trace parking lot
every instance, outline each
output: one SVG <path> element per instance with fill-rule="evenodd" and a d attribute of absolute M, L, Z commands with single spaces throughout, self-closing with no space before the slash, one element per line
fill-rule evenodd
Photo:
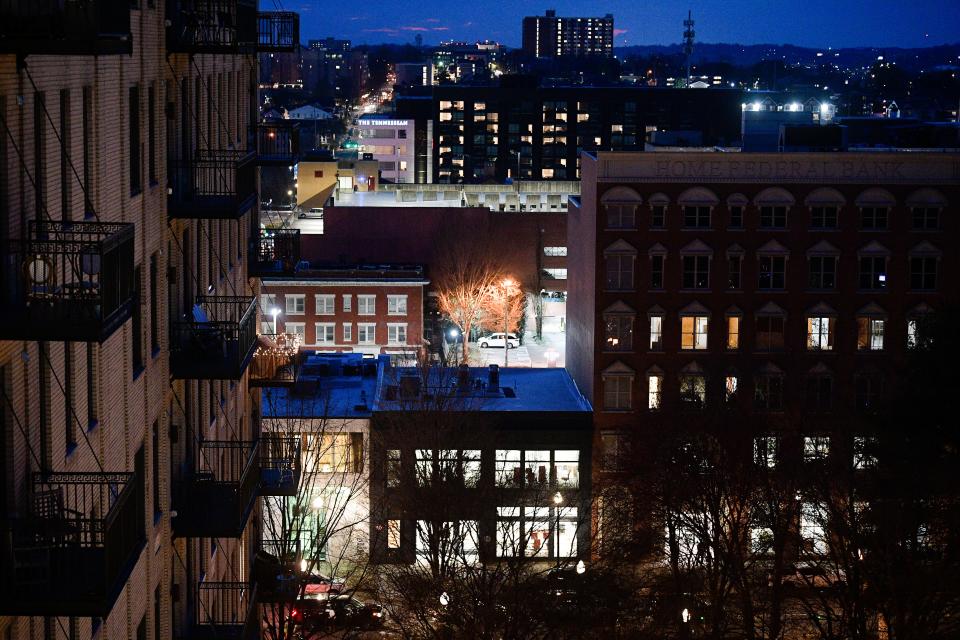
<path fill-rule="evenodd" d="M 565 334 L 560 332 L 544 333 L 542 340 L 537 341 L 532 332 L 526 332 L 522 346 L 509 350 L 509 367 L 529 367 L 544 368 L 552 366 L 565 367 Z M 500 348 L 480 348 L 476 343 L 470 342 L 470 352 L 471 366 L 486 366 L 490 364 L 504 365 L 504 350 Z"/>

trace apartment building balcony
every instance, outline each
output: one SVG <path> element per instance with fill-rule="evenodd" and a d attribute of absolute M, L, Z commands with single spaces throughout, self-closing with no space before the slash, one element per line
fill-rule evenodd
<path fill-rule="evenodd" d="M 299 16 L 296 12 L 270 11 L 268 12 L 259 12 L 257 16 L 257 52 L 295 52 L 299 46 Z"/>
<path fill-rule="evenodd" d="M 263 121 L 257 125 L 257 163 L 261 166 L 290 166 L 298 162 L 299 154 L 299 122 L 292 120 Z"/>
<path fill-rule="evenodd" d="M 240 296 L 198 296 L 189 318 L 170 323 L 170 375 L 176 379 L 219 380 L 240 380 L 253 356 L 257 343 L 257 327 L 256 298 Z"/>
<path fill-rule="evenodd" d="M 260 496 L 295 496 L 299 488 L 302 470 L 301 463 L 301 439 L 297 436 L 283 436 L 276 434 L 262 434 L 259 446 L 260 460 Z"/>
<path fill-rule="evenodd" d="M 176 516 L 172 518 L 174 536 L 180 537 L 211 537 L 238 538 L 242 535 L 255 502 L 260 481 L 258 441 L 209 441 L 200 441 L 196 446 L 192 468 L 183 470 L 180 478 L 174 480 L 174 491 Z"/>
<path fill-rule="evenodd" d="M 195 616 L 190 635 L 191 640 L 254 640 L 260 638 L 260 622 L 256 594 L 256 584 L 247 582 L 214 582 L 200 581 L 197 585 L 194 607 Z"/>
<path fill-rule="evenodd" d="M 145 543 L 142 480 L 138 482 L 133 473 L 34 473 L 29 489 L 29 505 L 25 514 L 2 523 L 0 558 L 0 615 L 106 617 L 123 589 Z"/>
<path fill-rule="evenodd" d="M 108 55 L 131 54 L 130 4 L 113 0 L 88 0 L 84 2 L 66 2 L 62 0 L 4 0 L 0 5 L 0 53 L 59 55 Z"/>
<path fill-rule="evenodd" d="M 131 315 L 134 296 L 134 225 L 126 223 L 39 221 L 29 221 L 25 240 L 0 243 L 0 299 L 3 311 L 0 315 L 0 339 L 102 342 L 115 332 Z"/>
<path fill-rule="evenodd" d="M 257 277 L 276 275 L 289 275 L 295 272 L 300 261 L 301 254 L 300 229 L 272 228 L 261 228 L 258 233 L 258 238 L 251 241 L 254 245 L 249 253 L 248 276 Z"/>
<path fill-rule="evenodd" d="M 285 334 L 260 334 L 257 338 L 257 347 L 252 358 L 248 380 L 250 387 L 285 387 L 294 385 L 298 378 L 303 361 L 303 357 L 299 350 L 301 342 L 300 334 L 287 333 Z"/>
<path fill-rule="evenodd" d="M 237 219 L 246 213 L 254 206 L 256 198 L 256 153 L 246 150 L 227 149 L 223 150 L 198 150 L 190 158 L 172 160 L 168 168 L 169 191 L 168 200 L 168 214 L 170 218 L 199 219 Z"/>
<path fill-rule="evenodd" d="M 257 600 L 261 603 L 289 602 L 297 598 L 302 581 L 300 564 L 303 557 L 299 535 L 293 535 L 285 539 L 265 539 L 261 541 L 260 548 L 254 556 L 253 565 L 253 576 L 257 586 Z"/>
<path fill-rule="evenodd" d="M 167 50 L 174 53 L 225 53 L 252 52 L 257 42 L 258 16 L 256 0 L 167 0 Z"/>

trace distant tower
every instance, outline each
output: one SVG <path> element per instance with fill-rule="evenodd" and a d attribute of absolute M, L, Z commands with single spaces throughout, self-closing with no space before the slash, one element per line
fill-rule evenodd
<path fill-rule="evenodd" d="M 684 43 L 683 50 L 686 57 L 686 68 L 687 88 L 691 83 L 691 58 L 693 50 L 695 33 L 694 28 L 694 21 L 692 18 L 692 12 L 688 9 L 688 17 L 684 22 Z"/>
<path fill-rule="evenodd" d="M 417 49 L 422 49 L 423 43 L 423 35 L 418 33 L 415 38 L 415 41 Z"/>

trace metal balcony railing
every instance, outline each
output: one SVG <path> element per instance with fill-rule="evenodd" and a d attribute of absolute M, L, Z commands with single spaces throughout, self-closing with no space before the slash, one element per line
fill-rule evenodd
<path fill-rule="evenodd" d="M 130 54 L 132 50 L 129 3 L 112 0 L 86 0 L 82 2 L 66 0 L 1 0 L 0 5 L 0 53 L 67 55 L 95 55 Z"/>
<path fill-rule="evenodd" d="M 260 637 L 260 623 L 256 601 L 256 584 L 244 582 L 210 582 L 202 581 L 197 584 L 196 599 L 194 604 L 195 618 L 191 638 L 197 640 L 209 639 L 222 640 L 253 640 Z"/>
<path fill-rule="evenodd" d="M 134 225 L 122 223 L 30 221 L 25 241 L 0 243 L 0 299 L 3 311 L 0 315 L 0 339 L 49 340 L 103 342 L 131 316 L 134 296 Z"/>
<path fill-rule="evenodd" d="M 2 530 L 2 549 L 0 553 L 0 614 L 31 616 L 87 616 L 106 617 L 127 581 L 145 542 L 142 485 L 132 473 L 35 473 L 30 490 L 30 502 L 27 514 L 6 522 Z"/>
<path fill-rule="evenodd" d="M 301 341 L 300 334 L 262 334 L 258 336 L 258 344 L 250 364 L 249 386 L 254 387 L 276 387 L 291 386 L 297 381 L 303 361 L 303 357 L 299 350 Z"/>
<path fill-rule="evenodd" d="M 171 323 L 170 332 L 170 375 L 176 379 L 189 379 L 212 380 L 220 379 L 237 380 L 243 376 L 256 348 L 256 301 L 255 297 L 231 296 L 199 296 L 189 318 Z"/>
<path fill-rule="evenodd" d="M 294 52 L 299 46 L 299 14 L 292 12 L 270 11 L 272 12 L 259 12 L 257 16 L 257 52 Z"/>
<path fill-rule="evenodd" d="M 299 155 L 299 122 L 292 120 L 275 120 L 262 122 L 257 125 L 257 163 L 262 166 L 289 166 L 297 163 Z"/>
<path fill-rule="evenodd" d="M 167 0 L 167 50 L 176 53 L 232 53 L 253 51 L 257 40 L 257 20 L 256 0 Z"/>
<path fill-rule="evenodd" d="M 297 269 L 301 256 L 300 229 L 272 228 L 259 229 L 258 237 L 251 241 L 254 245 L 249 253 L 248 275 L 254 277 L 289 274 L 293 274 Z"/>
<path fill-rule="evenodd" d="M 257 489 L 260 483 L 258 441 L 201 441 L 196 447 L 196 453 L 192 469 L 185 469 L 174 485 L 176 516 L 172 519 L 174 535 L 180 537 L 212 537 L 239 538 L 243 532 L 257 496 Z"/>
<path fill-rule="evenodd" d="M 260 603 L 291 602 L 297 598 L 302 583 L 300 565 L 303 556 L 298 532 L 293 531 L 289 539 L 266 539 L 261 541 L 260 547 L 253 560 L 253 574 L 257 587 L 257 598 Z"/>
<path fill-rule="evenodd" d="M 253 207 L 256 197 L 256 164 L 254 151 L 227 149 L 223 150 L 197 150 L 191 158 L 171 160 L 168 170 L 169 187 L 168 206 L 168 215 L 172 218 L 201 219 L 238 219 Z"/>
<path fill-rule="evenodd" d="M 260 456 L 260 496 L 295 496 L 299 488 L 302 468 L 301 461 L 301 442 L 299 436 L 283 436 L 276 434 L 261 434 L 259 450 Z"/>

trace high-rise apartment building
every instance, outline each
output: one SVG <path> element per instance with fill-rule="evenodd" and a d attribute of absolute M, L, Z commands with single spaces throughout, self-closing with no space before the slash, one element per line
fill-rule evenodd
<path fill-rule="evenodd" d="M 613 52 L 614 20 L 612 13 L 601 17 L 557 17 L 555 10 L 547 10 L 544 16 L 528 16 L 523 19 L 522 48 L 526 54 L 540 58 L 598 56 L 611 57 Z"/>
<path fill-rule="evenodd" d="M 0 638 L 105 638 L 235 637 L 258 624 L 249 564 L 260 537 L 253 523 L 261 488 L 259 428 L 246 370 L 256 344 L 257 282 L 249 279 L 247 257 L 261 247 L 256 234 L 258 165 L 284 155 L 279 144 L 258 159 L 257 146 L 275 137 L 257 129 L 257 51 L 288 51 L 297 45 L 297 16 L 291 13 L 258 12 L 255 0 L 101 2 L 81 3 L 6 3 L 0 10 L 0 308 Z"/>

